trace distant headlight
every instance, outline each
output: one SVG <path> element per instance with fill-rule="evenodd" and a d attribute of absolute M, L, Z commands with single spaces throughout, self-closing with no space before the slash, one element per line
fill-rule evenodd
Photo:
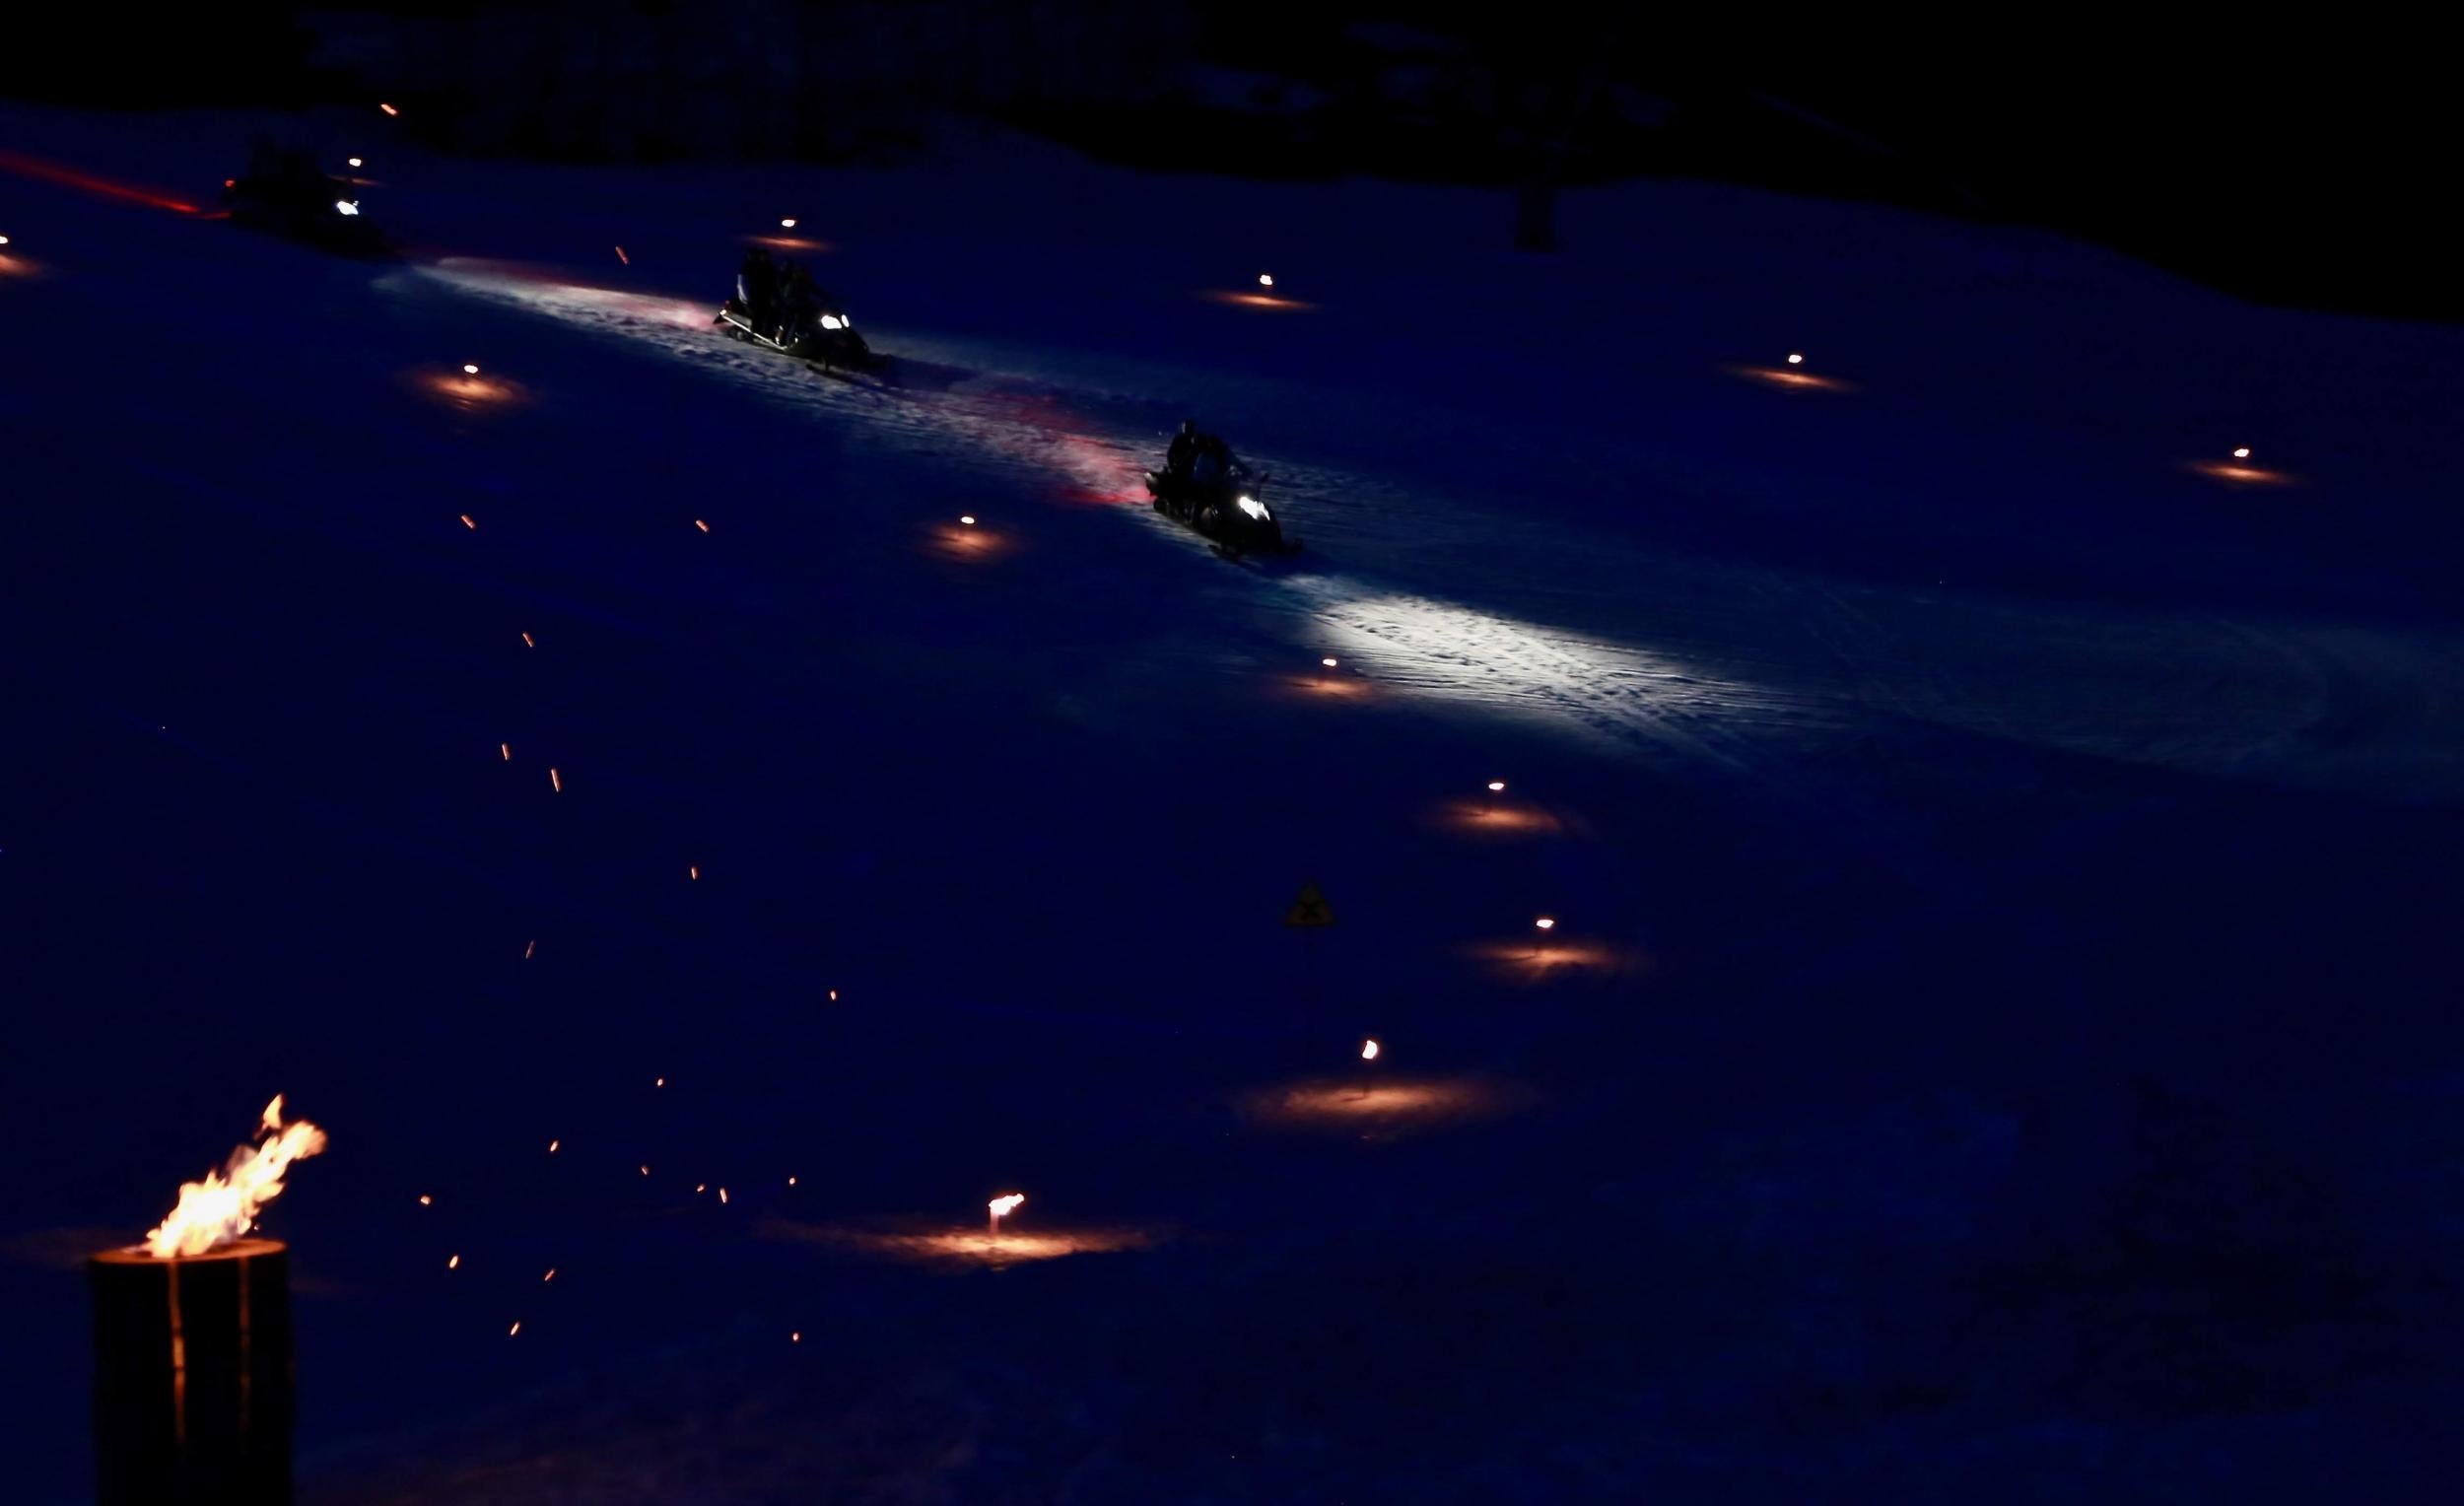
<path fill-rule="evenodd" d="M 826 330 L 837 330 L 844 327 L 844 321 L 840 316 L 833 314 L 823 314 L 820 319 L 820 326 Z"/>
<path fill-rule="evenodd" d="M 337 200 L 334 206 L 339 213 L 345 216 L 358 216 L 361 211 L 356 202 Z"/>
<path fill-rule="evenodd" d="M 1238 505 L 1241 511 L 1253 518 L 1266 521 L 1268 517 L 1267 508 L 1254 499 L 1245 496 L 1238 499 Z"/>

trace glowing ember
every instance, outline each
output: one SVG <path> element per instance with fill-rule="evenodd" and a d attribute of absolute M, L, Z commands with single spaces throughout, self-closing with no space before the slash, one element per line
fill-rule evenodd
<path fill-rule="evenodd" d="M 448 1270 L 458 1268 L 459 1259 L 458 1254 L 451 1256 L 448 1260 L 447 1266 Z"/>
<path fill-rule="evenodd" d="M 460 519 L 464 524 L 467 529 L 475 530 L 476 524 L 472 517 L 468 513 L 459 514 Z"/>
<path fill-rule="evenodd" d="M 650 1175 L 650 1169 L 646 1163 L 639 1167 L 640 1174 L 646 1178 Z"/>
<path fill-rule="evenodd" d="M 698 1184 L 695 1189 L 696 1195 L 700 1195 L 707 1190 L 707 1184 Z"/>
<path fill-rule="evenodd" d="M 663 1088 L 665 1081 L 664 1076 L 654 1078 L 654 1087 Z"/>
<path fill-rule="evenodd" d="M 520 635 L 526 647 L 535 649 L 535 641 L 531 633 L 523 631 Z"/>
<path fill-rule="evenodd" d="M 524 960 L 530 960 L 535 952 L 536 943 L 535 938 L 526 943 L 524 954 Z"/>
<path fill-rule="evenodd" d="M 500 746 L 501 754 L 503 761 L 510 761 L 510 744 L 501 742 Z"/>
<path fill-rule="evenodd" d="M 557 769 L 551 768 L 549 772 L 551 780 L 552 789 L 556 792 L 561 793 L 561 775 Z"/>
<path fill-rule="evenodd" d="M 423 1206 L 430 1206 L 433 1202 L 433 1198 L 429 1195 L 420 1195 L 417 1200 Z"/>
<path fill-rule="evenodd" d="M 698 881 L 698 865 L 689 865 L 688 871 L 690 880 Z"/>
<path fill-rule="evenodd" d="M 629 266 L 629 258 L 620 243 L 613 247 L 622 264 Z"/>
<path fill-rule="evenodd" d="M 556 1273 L 556 1267 L 549 1267 L 543 1276 L 543 1282 L 552 1281 Z"/>
<path fill-rule="evenodd" d="M 561 1144 L 561 1139 L 552 1139 L 547 1148 L 549 1153 L 553 1154 L 557 1152 Z"/>
<path fill-rule="evenodd" d="M 1382 1050 L 1381 1044 L 1373 1038 L 1365 1040 L 1361 1049 L 1361 1059 L 1365 1061 L 1375 1061 L 1381 1054 Z"/>
<path fill-rule="evenodd" d="M 728 1200 L 728 1197 L 727 1190 L 723 1187 L 719 1188 L 719 1200 L 724 1205 Z"/>
<path fill-rule="evenodd" d="M 787 1185 L 792 1187 L 797 1185 L 797 1178 L 791 1175 L 787 1180 Z"/>
<path fill-rule="evenodd" d="M 281 1124 L 282 1097 L 278 1094 L 264 1110 L 259 1129 L 264 1137 L 255 1144 L 235 1148 L 222 1172 L 209 1171 L 203 1181 L 183 1184 L 175 1209 L 145 1237 L 149 1255 L 163 1259 L 206 1254 L 239 1239 L 250 1229 L 259 1208 L 283 1191 L 282 1178 L 293 1161 L 320 1152 L 327 1144 L 323 1130 L 305 1121 L 286 1127 Z"/>
<path fill-rule="evenodd" d="M 695 526 L 701 531 L 707 534 L 711 532 L 710 526 L 706 521 L 699 519 L 695 519 Z"/>
<path fill-rule="evenodd" d="M 509 1330 L 509 1337 L 517 1335 L 521 1325 L 519 1321 L 513 1322 Z"/>
<path fill-rule="evenodd" d="M 791 1332 L 790 1338 L 791 1342 L 796 1342 L 800 1343 L 800 1332 Z"/>
<path fill-rule="evenodd" d="M 381 111 L 389 116 L 398 116 L 399 112 L 397 108 L 388 103 L 381 103 L 377 105 Z"/>

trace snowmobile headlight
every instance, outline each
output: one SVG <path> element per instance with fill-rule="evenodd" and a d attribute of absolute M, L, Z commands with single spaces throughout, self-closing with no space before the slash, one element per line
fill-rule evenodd
<path fill-rule="evenodd" d="M 339 213 L 345 216 L 356 216 L 360 214 L 360 209 L 357 202 L 337 200 L 334 207 Z"/>
<path fill-rule="evenodd" d="M 1267 510 L 1264 505 L 1252 498 L 1244 496 L 1237 499 L 1238 505 L 1242 512 L 1254 519 L 1266 520 L 1268 516 Z"/>
<path fill-rule="evenodd" d="M 840 316 L 833 314 L 823 314 L 820 319 L 820 326 L 826 330 L 836 330 L 843 327 L 843 321 Z"/>

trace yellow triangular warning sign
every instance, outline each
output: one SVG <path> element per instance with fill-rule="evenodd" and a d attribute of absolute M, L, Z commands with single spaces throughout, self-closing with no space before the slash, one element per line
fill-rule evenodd
<path fill-rule="evenodd" d="M 1284 920 L 1284 925 L 1295 927 L 1322 927 L 1335 924 L 1331 908 L 1315 882 L 1305 885 Z"/>

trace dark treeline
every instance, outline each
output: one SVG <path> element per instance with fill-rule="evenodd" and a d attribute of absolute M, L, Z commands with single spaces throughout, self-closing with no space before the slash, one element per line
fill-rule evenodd
<path fill-rule="evenodd" d="M 2047 226 L 2103 242 L 2254 299 L 2446 319 L 2464 315 L 2464 298 L 2446 267 L 2444 155 L 2453 136 L 2429 38 L 2356 21 L 2242 23 L 2195 37 L 2069 14 L 2034 31 L 2006 17 L 1951 22 L 1655 10 L 1536 0 L 1500 7 L 1317 0 L 417 0 L 342 8 L 263 6 L 161 11 L 99 48 L 89 21 L 55 11 L 20 20 L 0 58 L 0 94 L 126 108 L 358 100 L 375 91 L 421 105 L 407 124 L 450 150 L 610 160 L 788 156 L 829 161 L 897 150 L 940 110 L 995 115 L 1137 166 L 1278 175 L 1384 175 L 1514 185 L 1522 193 L 1650 172 L 1700 175 Z"/>

